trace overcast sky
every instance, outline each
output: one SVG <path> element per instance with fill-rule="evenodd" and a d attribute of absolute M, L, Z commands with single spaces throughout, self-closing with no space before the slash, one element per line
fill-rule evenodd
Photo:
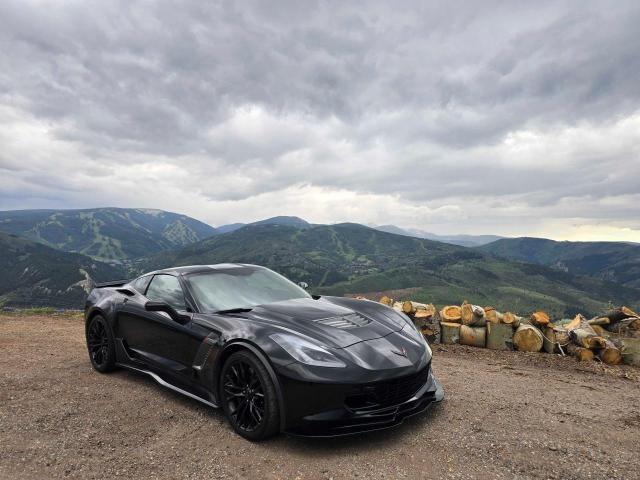
<path fill-rule="evenodd" d="M 472 233 L 539 236 L 577 240 L 606 239 L 640 241 L 640 1 L 584 2 L 324 2 L 143 2 L 121 1 L 36 2 L 0 1 L 0 209 L 116 206 L 158 208 L 187 214 L 214 225 L 293 214 L 318 223 L 350 221 L 412 227 L 439 233 Z"/>

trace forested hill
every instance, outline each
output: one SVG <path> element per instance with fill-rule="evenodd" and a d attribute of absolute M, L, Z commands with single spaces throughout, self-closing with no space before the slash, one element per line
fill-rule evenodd
<path fill-rule="evenodd" d="M 315 291 L 334 294 L 359 293 L 394 289 L 417 288 L 416 296 L 423 300 L 441 304 L 460 303 L 462 299 L 507 310 L 526 311 L 542 307 L 557 315 L 569 315 L 578 311 L 586 313 L 601 311 L 608 302 L 636 305 L 640 300 L 640 291 L 595 279 L 572 275 L 546 267 L 498 259 L 476 250 L 433 241 L 388 233 L 355 224 L 324 225 L 301 229 L 278 225 L 258 225 L 248 226 L 227 234 L 215 236 L 174 251 L 163 252 L 149 259 L 142 268 L 151 269 L 182 265 L 233 262 L 260 264 L 274 269 L 294 280 L 308 282 Z"/>
<path fill-rule="evenodd" d="M 17 235 L 63 251 L 81 253 L 103 261 L 119 261 L 151 255 L 163 250 L 183 246 L 210 236 L 217 232 L 213 227 L 187 216 L 155 209 L 98 208 L 78 210 L 26 210 L 0 211 L 0 231 Z"/>

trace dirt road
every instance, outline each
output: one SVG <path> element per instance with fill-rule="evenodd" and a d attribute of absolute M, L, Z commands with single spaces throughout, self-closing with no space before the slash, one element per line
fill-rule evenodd
<path fill-rule="evenodd" d="M 500 353 L 463 347 L 435 347 L 434 368 L 448 396 L 442 405 L 396 429 L 339 440 L 304 440 L 282 436 L 260 444 L 248 443 L 230 430 L 220 413 L 160 387 L 148 379 L 122 370 L 105 376 L 91 370 L 83 339 L 83 325 L 80 317 L 0 316 L 0 477 L 4 479 L 39 478 L 336 478 L 616 478 L 625 479 L 640 478 L 640 391 L 639 368 L 576 364 L 574 360 L 541 354 Z"/>

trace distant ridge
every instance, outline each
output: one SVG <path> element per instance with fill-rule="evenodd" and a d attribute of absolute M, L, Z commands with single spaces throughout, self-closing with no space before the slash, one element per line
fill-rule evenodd
<path fill-rule="evenodd" d="M 121 261 L 151 255 L 163 250 L 183 246 L 213 235 L 216 231 L 213 227 L 187 216 L 155 209 L 111 208 L 96 208 L 94 209 L 62 210 L 26 210 L 0 211 L 0 231 L 17 235 L 64 251 L 81 253 L 103 261 Z"/>
<path fill-rule="evenodd" d="M 493 235 L 467 235 L 463 234 L 449 235 L 440 235 L 417 229 L 406 229 L 393 225 L 383 225 L 379 226 L 373 226 L 371 227 L 381 231 L 420 238 L 429 239 L 466 247 L 477 247 L 504 238 L 504 237 Z"/>
<path fill-rule="evenodd" d="M 230 233 L 248 225 L 275 225 L 288 226 L 298 228 L 308 228 L 312 225 L 305 220 L 295 216 L 277 216 L 250 223 L 236 223 L 219 226 L 216 230 L 218 234 Z"/>
<path fill-rule="evenodd" d="M 556 241 L 542 238 L 522 237 L 510 239 L 502 239 L 480 247 L 480 250 L 500 258 L 548 266 L 555 269 L 577 275 L 587 275 L 597 278 L 617 282 L 630 287 L 640 288 L 640 244 L 621 242 L 582 242 Z"/>

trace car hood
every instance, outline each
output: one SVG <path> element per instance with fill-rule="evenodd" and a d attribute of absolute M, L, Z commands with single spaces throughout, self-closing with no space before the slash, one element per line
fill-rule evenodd
<path fill-rule="evenodd" d="M 397 319 L 378 312 L 369 311 L 365 313 L 332 303 L 322 299 L 302 298 L 267 304 L 255 307 L 249 312 L 241 314 L 250 320 L 265 322 L 285 328 L 310 337 L 328 347 L 337 348 L 345 348 L 358 343 L 384 337 L 394 332 L 400 331 L 404 325 Z"/>

